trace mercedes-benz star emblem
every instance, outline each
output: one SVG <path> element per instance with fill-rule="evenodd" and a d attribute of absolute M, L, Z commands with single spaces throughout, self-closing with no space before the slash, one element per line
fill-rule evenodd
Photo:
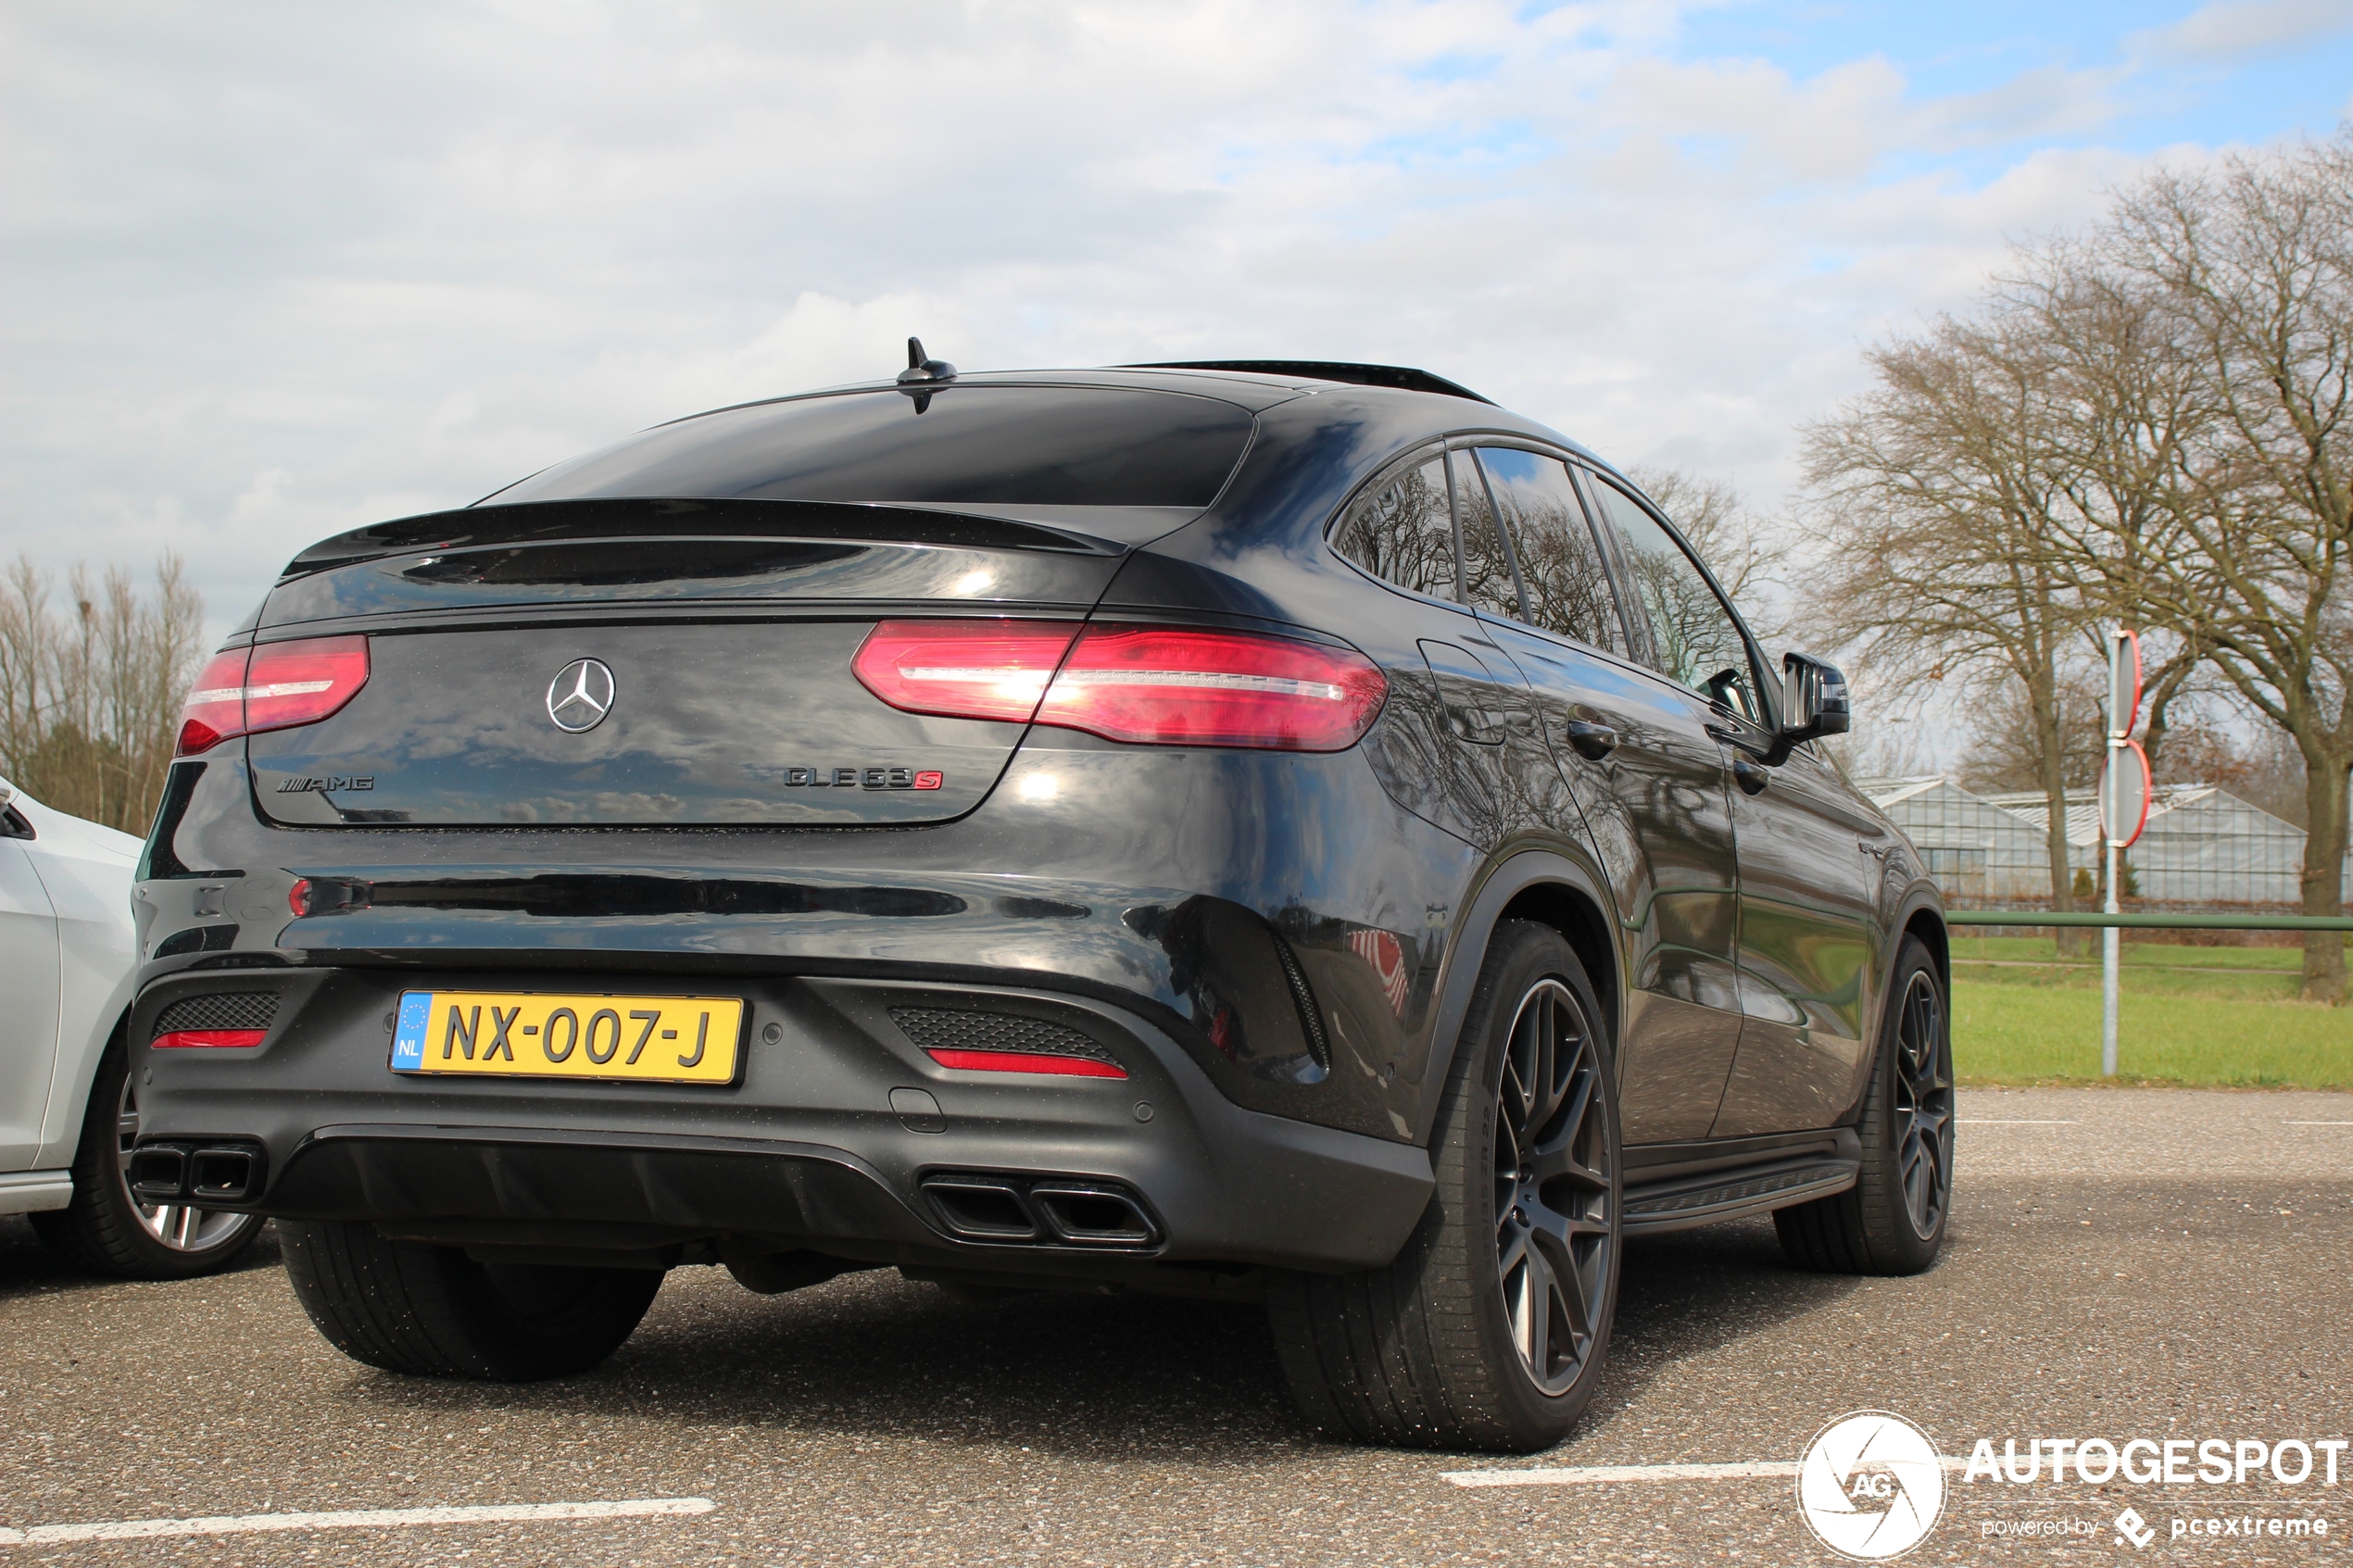
<path fill-rule="evenodd" d="M 563 666 L 549 685 L 546 700 L 549 717 L 558 727 L 569 733 L 584 733 L 596 727 L 610 712 L 615 695 L 615 680 L 609 667 L 597 659 L 584 658 Z"/>

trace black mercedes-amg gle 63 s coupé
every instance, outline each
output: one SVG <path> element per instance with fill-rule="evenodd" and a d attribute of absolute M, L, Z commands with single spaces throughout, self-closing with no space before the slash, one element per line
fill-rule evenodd
<path fill-rule="evenodd" d="M 147 1199 L 276 1216 L 295 1291 L 327 1339 L 358 1361 L 405 1374 L 524 1380 L 585 1370 L 631 1335 L 670 1268 L 719 1265 L 761 1293 L 882 1266 L 958 1291 L 1109 1287 L 1262 1300 L 1300 1405 L 1322 1431 L 1360 1441 L 1525 1451 L 1559 1440 L 1597 1386 L 1630 1237 L 1768 1211 L 1799 1266 L 1891 1274 L 1931 1262 L 1948 1215 L 1954 1131 L 1945 926 L 1918 854 L 1810 742 L 1847 727 L 1845 683 L 1822 661 L 1766 656 L 1667 518 L 1611 466 L 1570 440 L 1425 371 L 1266 360 L 963 375 L 919 352 L 897 380 L 734 407 L 657 427 L 459 508 L 344 533 L 303 551 L 197 680 L 135 893 L 144 972 L 124 1042 L 142 1098 L 130 1178 Z"/>

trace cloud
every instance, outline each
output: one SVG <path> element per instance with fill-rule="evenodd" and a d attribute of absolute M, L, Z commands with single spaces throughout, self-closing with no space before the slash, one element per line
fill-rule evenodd
<path fill-rule="evenodd" d="M 1963 304 L 2010 234 L 2079 220 L 2146 158 L 2095 143 L 2125 84 L 2114 71 L 2034 69 L 1961 95 L 1930 96 L 1869 48 L 1818 69 L 1680 54 L 1684 6 L 1651 0 L 1529 8 L 1504 0 L 1304 0 L 1274 8 L 1230 0 L 912 0 L 888 7 L 497 3 L 297 8 L 228 1 L 214 6 L 13 7 L 0 13 L 0 130 L 11 150 L 0 257 L 0 531 L 42 560 L 139 559 L 179 547 L 220 618 L 240 615 L 294 550 L 356 521 L 464 503 L 547 463 L 693 409 L 895 370 L 908 332 L 967 369 L 1238 354 L 1417 363 L 1481 389 L 1631 463 L 1667 458 L 1737 478 L 1768 502 L 1787 479 L 1790 424 L 1854 387 L 1859 343 L 1923 311 Z M 1964 145 L 1985 165 L 1965 180 L 1941 161 Z"/>
<path fill-rule="evenodd" d="M 2211 0 L 2177 22 L 2130 33 L 2125 42 L 2128 55 L 2138 57 L 2209 62 L 2279 52 L 2353 31 L 2353 11 L 2341 0 Z"/>

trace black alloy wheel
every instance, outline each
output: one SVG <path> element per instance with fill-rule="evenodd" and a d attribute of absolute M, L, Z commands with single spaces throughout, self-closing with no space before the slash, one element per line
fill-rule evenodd
<path fill-rule="evenodd" d="M 1897 1144 L 1896 1165 L 1913 1233 L 1924 1239 L 1939 1235 L 1949 1201 L 1954 1135 L 1954 1087 L 1943 1000 L 1930 972 L 1915 971 L 1898 1005 L 1894 1096 Z"/>
<path fill-rule="evenodd" d="M 1286 1374 L 1302 1411 L 1322 1432 L 1348 1440 L 1443 1449 L 1532 1453 L 1567 1436 L 1601 1382 L 1619 1282 L 1620 1149 L 1611 1043 L 1591 983 L 1578 956 L 1556 929 L 1515 920 L 1495 928 L 1455 1047 L 1429 1151 L 1435 1189 L 1421 1223 L 1390 1265 L 1349 1275 L 1281 1274 L 1268 1280 L 1268 1314 Z"/>
<path fill-rule="evenodd" d="M 1560 980 L 1547 976 L 1527 990 L 1514 1016 L 1498 1086 L 1492 1158 L 1498 1271 L 1511 1334 L 1524 1370 L 1541 1392 L 1557 1397 L 1575 1383 L 1593 1347 L 1602 1292 L 1611 1278 L 1616 1215 L 1600 1059 L 1576 997 Z"/>
<path fill-rule="evenodd" d="M 1850 1190 L 1777 1210 L 1774 1223 L 1786 1255 L 1800 1267 L 1837 1273 L 1894 1275 L 1919 1273 L 1931 1265 L 1940 1252 L 1950 1216 L 1955 1157 L 1955 1088 L 1947 990 L 1943 970 L 1918 936 L 1905 937 L 1894 969 L 1881 1035 L 1856 1133 L 1862 1150 L 1856 1180 Z"/>

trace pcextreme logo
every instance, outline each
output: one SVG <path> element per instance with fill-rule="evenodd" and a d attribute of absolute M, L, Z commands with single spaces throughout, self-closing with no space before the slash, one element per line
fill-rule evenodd
<path fill-rule="evenodd" d="M 1929 1534 L 1943 1510 L 1945 1488 L 1944 1465 L 1935 1446 L 1923 1430 L 1887 1411 L 1864 1411 L 1839 1417 L 1820 1430 L 1807 1446 L 1798 1469 L 1797 1499 L 1802 1516 L 1822 1544 L 1848 1558 L 1869 1562 L 1891 1559 L 1909 1550 Z"/>

